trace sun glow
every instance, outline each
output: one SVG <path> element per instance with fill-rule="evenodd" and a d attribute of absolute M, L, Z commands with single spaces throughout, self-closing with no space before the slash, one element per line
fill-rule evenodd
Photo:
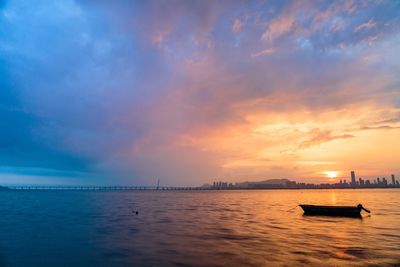
<path fill-rule="evenodd" d="M 338 175 L 339 174 L 335 171 L 326 171 L 322 173 L 325 174 L 327 178 L 332 179 L 337 177 Z"/>

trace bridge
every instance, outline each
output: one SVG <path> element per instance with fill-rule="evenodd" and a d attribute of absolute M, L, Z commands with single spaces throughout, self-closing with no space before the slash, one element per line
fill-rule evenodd
<path fill-rule="evenodd" d="M 41 186 L 8 186 L 3 188 L 11 190 L 48 190 L 48 191 L 52 190 L 75 191 L 125 191 L 142 190 L 140 191 L 147 190 L 182 190 L 205 190 L 209 188 L 197 187 L 187 187 L 165 186 L 45 186 L 39 185 Z"/>

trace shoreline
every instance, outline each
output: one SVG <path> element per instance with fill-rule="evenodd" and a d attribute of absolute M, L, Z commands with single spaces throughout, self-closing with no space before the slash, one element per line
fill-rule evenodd
<path fill-rule="evenodd" d="M 166 191 L 248 191 L 271 190 L 319 190 L 342 189 L 348 190 L 355 189 L 400 189 L 400 187 L 393 187 L 389 186 L 385 187 L 340 187 L 302 188 L 287 188 L 283 187 L 279 188 L 223 188 L 219 189 L 215 188 L 187 187 L 158 187 L 160 188 L 141 186 L 7 186 L 9 187 L 3 186 L 0 190 L 4 192 L 13 191 L 100 191 Z"/>

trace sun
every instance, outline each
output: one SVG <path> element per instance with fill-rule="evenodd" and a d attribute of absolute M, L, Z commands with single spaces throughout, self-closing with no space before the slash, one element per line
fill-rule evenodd
<path fill-rule="evenodd" d="M 327 178 L 332 179 L 336 178 L 338 175 L 339 174 L 335 171 L 326 171 L 322 173 L 325 174 Z"/>

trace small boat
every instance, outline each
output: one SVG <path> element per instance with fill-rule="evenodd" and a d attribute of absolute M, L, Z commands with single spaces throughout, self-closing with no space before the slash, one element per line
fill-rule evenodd
<path fill-rule="evenodd" d="M 356 206 L 331 206 L 311 205 L 307 205 L 301 204 L 300 207 L 304 210 L 304 214 L 307 215 L 316 215 L 335 216 L 356 217 L 360 217 L 361 215 L 360 214 L 362 210 L 366 211 L 366 212 L 370 213 L 370 211 L 362 206 L 363 205 L 359 204 Z"/>

